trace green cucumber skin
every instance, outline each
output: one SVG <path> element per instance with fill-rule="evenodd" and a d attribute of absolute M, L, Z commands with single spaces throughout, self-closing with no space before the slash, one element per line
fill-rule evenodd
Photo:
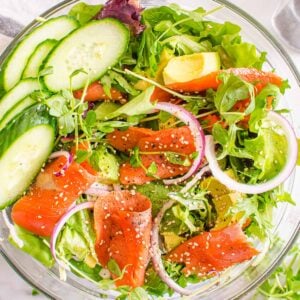
<path fill-rule="evenodd" d="M 1 123 L 3 118 L 4 119 L 9 111 L 16 105 L 26 97 L 28 96 L 35 91 L 36 91 L 40 89 L 39 84 L 37 79 L 29 78 L 28 78 L 21 81 L 12 89 L 5 94 L 0 100 L 0 121 Z"/>
<path fill-rule="evenodd" d="M 109 66 L 96 75 L 88 77 L 90 82 L 94 82 L 100 79 L 107 71 L 109 69 L 118 63 L 119 59 L 126 51 L 128 47 L 130 39 L 130 32 L 128 28 L 124 24 L 118 20 L 113 18 L 107 18 L 100 20 L 93 20 L 80 27 L 76 29 L 68 35 L 61 40 L 60 41 L 49 54 L 41 68 L 42 69 L 49 67 L 53 67 L 51 60 L 53 56 L 57 53 L 67 40 L 74 38 L 73 37 L 76 33 L 87 28 L 92 25 L 100 22 L 103 23 L 109 23 L 113 24 L 119 28 L 122 33 L 124 37 L 124 46 L 122 50 L 119 54 L 118 58 Z M 68 86 L 59 89 L 51 87 L 47 82 L 47 78 L 53 74 L 45 76 L 41 78 L 41 82 L 44 87 L 53 93 L 57 93 L 64 89 L 69 88 L 69 77 L 65 80 L 68 81 Z M 87 79 L 82 81 L 81 85 L 73 88 L 73 90 L 78 90 L 85 87 Z M 101 35 L 101 31 L 99 34 Z"/>
<path fill-rule="evenodd" d="M 7 124 L 8 126 L 9 122 L 16 118 L 19 114 L 23 113 L 23 111 L 34 104 L 35 104 L 35 101 L 29 97 L 26 97 L 24 98 L 13 106 L 3 117 L 0 121 L 0 132 Z M 20 110 L 19 106 L 23 106 L 22 109 L 23 110 Z"/>
<path fill-rule="evenodd" d="M 57 135 L 57 122 L 56 118 L 49 115 L 48 109 L 46 105 L 42 104 L 36 104 L 26 109 L 23 113 L 21 113 L 6 126 L 0 133 L 0 162 L 2 158 L 14 143 L 27 132 L 36 127 L 41 126 L 48 126 L 53 132 L 53 141 L 51 141 L 52 145 L 47 156 L 44 161 L 41 165 L 37 173 L 28 180 L 30 182 L 27 189 L 38 174 L 43 165 L 53 150 L 55 139 Z M 13 198 L 7 200 L 4 204 L 0 204 L 0 211 L 15 202 L 23 193 L 17 195 Z M 19 150 L 22 151 L 22 149 Z"/>
<path fill-rule="evenodd" d="M 49 115 L 48 108 L 45 104 L 37 104 L 32 106 L 27 109 L 20 115 L 19 115 L 8 124 L 0 133 L 0 142 L 1 140 L 0 149 L 0 159 L 9 147 L 17 138 L 21 136 L 30 128 L 40 125 L 48 125 L 54 128 L 56 136 L 56 118 Z"/>
<path fill-rule="evenodd" d="M 40 68 L 43 64 L 43 62 L 58 42 L 57 40 L 51 39 L 47 39 L 38 45 L 35 50 L 29 58 L 22 75 L 22 79 L 29 78 L 34 78 L 38 77 L 38 75 Z M 40 51 L 44 51 L 43 55 L 39 57 L 39 65 L 34 65 L 34 61 L 39 54 Z"/>
<path fill-rule="evenodd" d="M 54 22 L 64 20 L 62 19 L 68 20 L 73 27 L 70 31 L 59 37 L 54 33 L 51 37 L 50 32 L 52 31 L 48 30 L 49 35 L 47 39 L 54 39 L 59 40 L 61 39 L 80 26 L 79 22 L 74 18 L 70 16 L 63 15 L 58 17 L 52 18 L 48 20 L 36 27 L 22 38 L 12 50 L 10 54 L 6 58 L 1 68 L 0 73 L 0 91 L 8 91 L 16 85 L 21 78 L 22 74 L 30 56 L 33 53 L 31 52 L 26 55 L 26 59 L 23 63 L 20 70 L 19 74 L 19 78 L 16 78 L 13 85 L 8 85 L 6 81 L 6 77 L 9 76 L 9 70 L 10 64 L 13 64 L 14 58 L 20 46 L 22 46 L 31 35 L 36 32 L 44 28 L 50 24 Z M 43 41 L 41 39 L 37 45 Z M 1 95 L 4 92 L 0 92 Z M 17 64 L 19 62 L 14 62 Z"/>

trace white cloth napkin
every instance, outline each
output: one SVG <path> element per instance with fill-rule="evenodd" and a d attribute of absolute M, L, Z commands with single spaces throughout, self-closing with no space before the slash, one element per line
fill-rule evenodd
<path fill-rule="evenodd" d="M 62 0 L 0 0 L 0 15 L 8 17 L 16 21 L 21 24 L 26 25 L 32 21 L 32 19 L 39 15 L 52 6 L 54 6 Z"/>
<path fill-rule="evenodd" d="M 0 0 L 0 53 L 4 50 L 11 40 L 21 29 L 32 21 L 36 17 L 51 7 L 55 5 L 62 0 Z"/>

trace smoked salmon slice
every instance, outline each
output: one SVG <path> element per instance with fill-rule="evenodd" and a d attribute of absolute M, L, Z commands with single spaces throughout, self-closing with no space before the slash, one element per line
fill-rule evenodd
<path fill-rule="evenodd" d="M 100 82 L 95 82 L 88 86 L 84 100 L 87 101 L 91 102 L 105 100 L 119 101 L 124 100 L 124 98 L 121 92 L 116 89 L 112 88 L 110 89 L 111 97 L 107 95 L 106 94 L 102 85 Z M 84 89 L 76 91 L 73 94 L 76 99 L 80 99 L 83 95 Z"/>
<path fill-rule="evenodd" d="M 145 170 L 141 167 L 133 167 L 129 162 L 122 164 L 119 171 L 120 175 L 120 180 L 121 184 L 128 185 L 136 184 L 137 185 L 141 185 L 146 183 L 152 181 L 159 179 L 164 179 L 172 177 L 176 177 L 176 176 L 185 174 L 190 168 L 184 166 L 170 163 L 163 154 L 161 155 L 141 155 L 141 162 L 145 168 L 149 168 L 152 163 L 154 162 L 158 171 L 154 174 L 152 174 L 156 176 L 147 176 Z"/>
<path fill-rule="evenodd" d="M 219 230 L 209 232 L 205 232 L 186 241 L 168 254 L 166 259 L 172 262 L 181 263 L 185 264 L 183 271 L 186 275 L 195 274 L 199 276 L 206 275 L 215 272 L 221 271 L 235 264 L 243 262 L 250 259 L 259 253 L 259 252 L 248 243 L 244 234 L 239 224 L 235 224 Z"/>
<path fill-rule="evenodd" d="M 42 172 L 38 176 L 34 184 L 26 195 L 16 202 L 12 209 L 12 220 L 18 225 L 40 236 L 51 236 L 54 226 L 81 194 L 95 181 L 95 177 L 90 174 L 81 166 L 77 163 L 73 161 L 67 170 L 62 173 L 60 177 L 55 174 L 60 171 L 66 162 L 66 157 L 61 157 L 48 164 Z"/>
<path fill-rule="evenodd" d="M 150 152 L 164 152 L 168 151 L 183 154 L 191 154 L 196 151 L 194 141 L 194 139 L 188 126 L 184 126 L 182 127 L 174 128 L 170 128 L 157 131 L 152 135 L 147 137 L 141 138 L 137 144 L 137 146 L 141 151 Z"/>
<path fill-rule="evenodd" d="M 182 159 L 186 158 L 184 156 L 193 154 L 196 150 L 194 142 L 194 139 L 188 126 L 183 126 L 183 127 L 163 129 L 164 130 L 155 131 L 145 128 L 132 127 L 127 130 L 123 131 L 116 130 L 107 136 L 108 142 L 116 149 L 123 152 L 131 150 L 136 147 L 140 150 L 140 159 L 143 166 L 134 167 L 128 162 L 124 163 L 120 168 L 120 182 L 125 185 L 136 184 L 140 185 L 154 180 L 174 177 L 185 174 L 189 169 L 189 168 L 180 164 L 170 162 L 165 155 L 169 152 L 185 155 L 180 158 Z M 157 171 L 155 176 L 148 176 L 145 168 L 149 168 L 152 163 L 156 164 Z"/>
<path fill-rule="evenodd" d="M 123 131 L 117 130 L 115 130 L 111 133 L 106 136 L 107 139 L 110 145 L 111 145 L 116 149 L 120 151 L 125 152 L 133 149 L 138 144 L 139 140 L 146 137 L 150 137 L 152 135 L 156 132 L 152 130 L 147 128 L 131 127 L 127 128 L 129 129 Z"/>
<path fill-rule="evenodd" d="M 248 82 L 254 84 L 256 88 L 256 95 L 268 84 L 273 84 L 281 87 L 283 82 L 282 78 L 274 73 L 261 71 L 254 68 L 231 68 L 231 69 L 216 71 L 199 78 L 186 82 L 173 83 L 167 86 L 171 89 L 182 92 L 199 92 L 204 91 L 211 88 L 216 90 L 220 85 L 223 82 L 218 78 L 221 73 L 231 73 L 239 77 L 243 80 Z"/>
<path fill-rule="evenodd" d="M 110 259 L 114 259 L 121 270 L 125 270 L 123 277 L 116 280 L 116 286 L 127 285 L 133 287 L 142 286 L 144 283 L 145 272 L 149 259 L 150 235 L 152 222 L 151 211 L 151 203 L 149 199 L 142 195 L 134 191 L 116 191 L 104 196 L 100 196 L 95 203 L 94 212 L 94 221 L 96 233 L 96 241 L 95 248 L 100 264 L 105 267 Z M 116 274 L 112 274 L 115 279 L 119 276 Z"/>

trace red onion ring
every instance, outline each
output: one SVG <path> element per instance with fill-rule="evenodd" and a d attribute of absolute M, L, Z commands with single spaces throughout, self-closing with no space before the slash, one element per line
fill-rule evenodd
<path fill-rule="evenodd" d="M 151 250 L 153 266 L 155 270 L 158 274 L 162 280 L 164 282 L 171 288 L 178 293 L 182 295 L 186 295 L 186 296 L 190 295 L 194 292 L 193 291 L 183 288 L 176 283 L 168 274 L 165 270 L 161 256 L 162 255 L 161 251 L 159 247 L 159 227 L 165 213 L 169 208 L 171 208 L 175 201 L 171 200 L 164 204 L 154 221 L 154 223 L 152 228 L 151 243 Z"/>
<path fill-rule="evenodd" d="M 57 258 L 56 251 L 56 243 L 60 232 L 71 216 L 72 216 L 76 213 L 84 209 L 93 209 L 94 207 L 94 202 L 85 202 L 72 207 L 72 208 L 67 211 L 56 224 L 53 230 L 50 241 L 50 250 L 53 257 L 60 267 L 61 266 L 62 268 L 66 268 L 66 264 Z"/>
<path fill-rule="evenodd" d="M 54 175 L 58 177 L 63 175 L 66 170 L 68 169 L 71 164 L 73 160 L 73 155 L 70 153 L 66 151 L 58 151 L 53 153 L 52 153 L 49 158 L 50 159 L 54 159 L 62 156 L 66 157 L 66 161 L 67 160 L 65 164 L 61 169 L 61 170 L 54 173 Z"/>
<path fill-rule="evenodd" d="M 64 269 L 69 269 L 65 263 L 57 258 L 56 253 L 56 249 L 55 249 L 58 236 L 61 230 L 71 216 L 80 211 L 84 209 L 93 209 L 94 207 L 94 202 L 87 202 L 76 205 L 72 208 L 63 216 L 62 217 L 57 224 L 56 224 L 51 236 L 50 243 L 50 250 L 53 256 L 53 257 L 58 264 L 58 265 Z M 101 293 L 115 298 L 119 296 L 121 294 L 117 291 L 111 290 L 106 290 L 100 289 L 98 288 L 99 292 L 101 292 Z M 98 283 L 91 279 L 90 280 L 96 284 Z"/>
<path fill-rule="evenodd" d="M 204 155 L 205 143 L 205 137 L 202 129 L 198 121 L 191 113 L 180 106 L 171 103 L 159 102 L 154 107 L 158 109 L 169 113 L 173 115 L 187 125 L 188 125 L 194 138 L 195 146 L 197 152 L 198 150 L 198 155 L 194 160 L 188 172 L 183 176 L 178 178 L 165 180 L 163 181 L 165 185 L 177 184 L 184 181 L 193 175 L 198 169 L 200 165 Z"/>
<path fill-rule="evenodd" d="M 94 196 L 100 196 L 108 194 L 113 189 L 108 185 L 106 185 L 95 182 L 84 192 L 84 194 Z"/>
<path fill-rule="evenodd" d="M 296 165 L 298 150 L 297 139 L 294 131 L 289 122 L 282 116 L 277 113 L 270 111 L 268 114 L 268 118 L 272 121 L 279 125 L 284 132 L 286 136 L 288 143 L 287 162 L 283 169 L 281 170 L 279 174 L 267 182 L 253 185 L 240 183 L 230 177 L 225 173 L 221 169 L 219 165 L 216 157 L 214 141 L 212 136 L 206 136 L 206 144 L 205 155 L 212 173 L 219 181 L 230 189 L 236 191 L 246 194 L 259 194 L 273 189 L 278 186 L 282 183 L 289 177 L 293 170 Z"/>

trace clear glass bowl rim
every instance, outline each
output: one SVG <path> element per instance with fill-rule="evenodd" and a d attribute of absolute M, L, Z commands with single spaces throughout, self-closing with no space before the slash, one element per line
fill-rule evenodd
<path fill-rule="evenodd" d="M 225 0 L 211 0 L 218 4 L 223 5 L 242 17 L 259 31 L 277 51 L 285 62 L 294 76 L 297 82 L 297 84 L 300 88 L 300 74 L 291 58 L 285 49 L 267 29 L 261 24 L 246 12 L 234 4 Z M 285 245 L 285 246 L 281 253 L 265 273 L 260 276 L 239 295 L 235 295 L 233 299 L 238 299 L 246 295 L 270 276 L 273 271 L 281 262 L 299 236 L 300 238 L 300 218 L 293 235 Z M 1 65 L 10 52 L 24 35 L 39 24 L 38 20 L 34 20 L 23 29 L 12 41 L 0 56 L 0 65 Z M 26 281 L 29 285 L 42 292 L 46 296 L 50 298 L 53 297 L 48 292 L 39 285 L 37 285 L 28 278 L 25 273 L 21 272 L 11 261 L 2 250 L 0 244 L 0 253 L 16 273 Z M 62 9 L 72 4 L 76 4 L 82 0 L 65 0 L 45 11 L 45 12 L 40 15 L 41 18 L 47 18 L 58 12 Z"/>

